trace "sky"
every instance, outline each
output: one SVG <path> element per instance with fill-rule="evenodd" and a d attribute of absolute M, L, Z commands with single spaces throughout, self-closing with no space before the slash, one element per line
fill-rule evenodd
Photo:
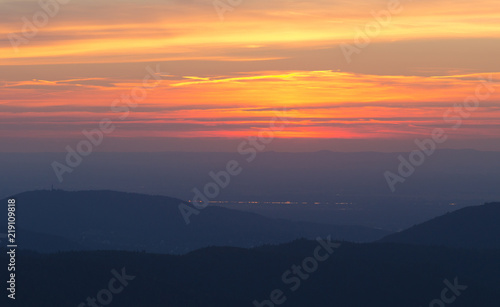
<path fill-rule="evenodd" d="M 96 129 L 103 119 L 110 119 L 114 128 L 95 151 L 155 151 L 162 150 L 229 151 L 235 148 L 241 139 L 271 130 L 274 140 L 269 149 L 292 151 L 332 150 L 339 151 L 386 151 L 411 150 L 414 140 L 429 138 L 434 128 L 442 128 L 449 137 L 443 148 L 469 148 L 481 150 L 500 150 L 500 60 L 500 3 L 496 0 L 463 1 L 391 0 L 328 1 L 262 0 L 177 0 L 41 1 L 49 4 L 44 8 L 36 1 L 0 1 L 1 36 L 0 41 L 0 152 L 63 152 L 66 145 L 73 145 L 85 138 L 81 131 Z M 283 119 L 280 129 L 272 129 L 277 114 Z"/>

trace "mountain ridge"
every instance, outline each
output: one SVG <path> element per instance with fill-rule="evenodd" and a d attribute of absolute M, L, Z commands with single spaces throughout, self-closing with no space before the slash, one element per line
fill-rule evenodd
<path fill-rule="evenodd" d="M 335 239 L 359 242 L 368 242 L 381 238 L 390 232 L 359 226 L 342 226 L 305 222 L 293 222 L 288 220 L 267 218 L 258 214 L 217 207 L 208 207 L 191 217 L 192 223 L 187 226 L 177 206 L 181 203 L 191 204 L 175 198 L 153 195 L 108 191 L 78 191 L 42 190 L 21 193 L 13 196 L 16 200 L 17 227 L 29 232 L 61 237 L 83 246 L 85 250 L 144 250 L 150 252 L 176 254 L 184 253 L 207 246 L 226 246 L 249 247 L 286 242 L 302 237 L 312 239 L 318 236 L 332 235 Z M 6 219 L 2 218 L 0 228 L 5 223 Z M 2 211 L 1 216 L 7 213 Z"/>
<path fill-rule="evenodd" d="M 465 248 L 491 248 L 500 249 L 500 208 L 500 202 L 490 202 L 482 205 L 463 208 L 434 218 L 425 222 L 414 226 L 400 232 L 391 234 L 381 239 L 380 242 L 404 243 L 411 244 Z"/>

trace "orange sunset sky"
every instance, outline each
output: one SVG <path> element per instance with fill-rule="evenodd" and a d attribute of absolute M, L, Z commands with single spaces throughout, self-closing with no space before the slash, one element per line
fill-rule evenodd
<path fill-rule="evenodd" d="M 369 0 L 347 1 L 244 0 L 240 1 L 184 0 L 128 0 L 89 1 L 73 0 L 53 7 L 47 23 L 29 38 L 22 31 L 26 21 L 31 22 L 37 12 L 44 12 L 37 1 L 0 1 L 0 28 L 3 36 L 0 40 L 0 152 L 64 151 L 65 145 L 72 144 L 83 138 L 81 130 L 96 128 L 103 117 L 112 120 L 116 128 L 97 151 L 195 150 L 200 151 L 234 150 L 239 140 L 267 128 L 275 113 L 274 109 L 287 110 L 287 125 L 283 130 L 275 132 L 276 141 L 270 149 L 296 151 L 328 149 L 341 151 L 370 150 L 381 151 L 410 149 L 414 139 L 428 137 L 435 127 L 444 128 L 451 140 L 442 147 L 500 150 L 500 2 L 496 0 L 461 1 L 426 0 L 396 1 Z M 129 95 L 134 87 L 141 87 L 148 68 L 161 70 L 153 76 L 163 80 L 152 88 L 155 78 L 151 78 L 145 99 L 134 102 L 127 115 L 117 110 L 124 106 L 123 95 Z M 355 39 L 374 21 L 379 30 L 356 48 Z M 375 16 L 392 5 L 399 8 L 389 15 L 379 15 L 387 21 L 381 26 Z M 463 109 L 464 100 L 471 96 L 478 98 L 477 108 Z M 347 60 L 342 50 L 346 45 L 357 49 Z M 22 41 L 15 49 L 12 45 L 12 39 L 21 37 Z M 461 126 L 453 128 L 460 118 Z"/>

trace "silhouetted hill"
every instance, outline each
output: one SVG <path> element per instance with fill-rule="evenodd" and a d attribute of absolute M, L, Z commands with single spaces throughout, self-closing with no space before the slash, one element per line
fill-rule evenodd
<path fill-rule="evenodd" d="M 464 208 L 438 217 L 400 232 L 389 235 L 381 240 L 381 242 L 389 242 L 452 247 L 473 248 L 491 248 L 500 249 L 500 203 L 489 203 L 484 205 Z"/>
<path fill-rule="evenodd" d="M 386 231 L 354 226 L 339 226 L 271 219 L 252 213 L 216 207 L 207 207 L 191 217 L 191 223 L 187 226 L 177 206 L 183 201 L 174 198 L 109 191 L 83 191 L 77 192 L 55 191 L 36 191 L 23 193 L 13 197 L 17 199 L 17 227 L 39 235 L 58 236 L 73 244 L 49 245 L 42 249 L 30 244 L 30 234 L 26 233 L 24 241 L 19 240 L 19 247 L 38 251 L 91 250 L 122 250 L 177 254 L 208 246 L 226 246 L 251 247 L 269 243 L 278 243 L 290 241 L 301 237 L 308 238 L 331 235 L 335 239 L 359 242 L 373 241 L 387 235 Z M 6 210 L 0 212 L 0 227 L 5 228 L 6 218 Z"/>
<path fill-rule="evenodd" d="M 439 149 L 422 164 L 404 184 L 397 184 L 395 194 L 391 191 L 383 175 L 386 170 L 397 174 L 400 163 L 398 155 L 408 158 L 410 153 L 356 152 L 262 152 L 235 180 L 231 180 L 230 187 L 220 191 L 219 199 L 230 201 L 288 201 L 300 203 L 286 206 L 265 204 L 253 206 L 222 204 L 228 208 L 246 210 L 272 218 L 338 225 L 357 225 L 387 229 L 394 231 L 405 229 L 452 210 L 493 201 L 500 200 L 499 180 L 500 176 L 500 152 Z M 91 158 L 85 160 L 85 169 L 65 176 L 64 183 L 59 183 L 51 166 L 52 161 L 64 161 L 66 153 L 0 153 L 0 199 L 29 190 L 48 188 L 53 183 L 56 188 L 75 190 L 108 190 L 170 196 L 180 199 L 192 199 L 194 186 L 200 189 L 213 180 L 208 172 L 224 169 L 228 161 L 235 159 L 239 161 L 243 157 L 231 148 L 231 152 L 93 152 Z M 331 205 L 301 205 L 300 202 L 329 202 Z M 243 158 L 242 165 L 248 163 Z"/>
<path fill-rule="evenodd" d="M 295 291 L 290 290 L 294 283 L 284 283 L 282 275 L 294 265 L 301 266 L 308 257 L 314 257 L 315 249 L 320 245 L 314 241 L 300 240 L 283 245 L 247 249 L 228 247 L 214 247 L 201 249 L 181 256 L 164 255 L 135 252 L 70 252 L 47 255 L 20 252 L 17 257 L 18 290 L 16 302 L 18 306 L 29 307 L 77 306 L 88 297 L 95 297 L 109 286 L 113 270 L 135 276 L 121 292 L 114 295 L 111 306 L 130 307 L 252 307 L 254 300 L 261 302 L 269 298 L 273 289 L 280 289 L 287 300 L 281 306 L 302 307 L 306 306 L 323 307 L 329 306 L 350 307 L 404 307 L 431 306 L 429 302 L 440 298 L 446 286 L 444 279 L 467 287 L 457 296 L 450 289 L 445 293 L 447 298 L 455 297 L 452 307 L 497 307 L 500 301 L 498 294 L 500 283 L 500 250 L 483 251 L 394 244 L 362 244 L 342 243 L 328 259 L 318 263 L 317 269 L 311 271 Z M 0 262 L 7 263 L 7 254 L 0 250 Z M 0 299 L 1 307 L 6 299 L 4 294 Z"/>
<path fill-rule="evenodd" d="M 20 246 L 23 249 L 27 249 L 40 252 L 47 253 L 58 251 L 83 250 L 87 250 L 88 248 L 70 239 L 59 236 L 42 233 L 31 231 L 27 231 L 23 229 L 16 229 L 16 240 L 21 243 Z"/>

